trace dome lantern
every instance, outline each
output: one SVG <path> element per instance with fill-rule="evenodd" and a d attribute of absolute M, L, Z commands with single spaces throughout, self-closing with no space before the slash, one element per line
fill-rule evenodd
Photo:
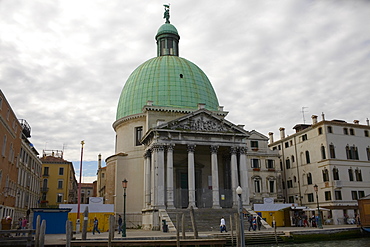
<path fill-rule="evenodd" d="M 166 20 L 165 24 L 162 25 L 158 30 L 157 34 L 155 38 L 157 42 L 157 56 L 167 56 L 165 55 L 179 56 L 179 42 L 180 36 L 179 36 L 176 28 L 171 24 L 170 25 L 169 17 L 170 19 L 169 12 L 169 5 L 164 5 L 165 8 L 164 17 Z"/>

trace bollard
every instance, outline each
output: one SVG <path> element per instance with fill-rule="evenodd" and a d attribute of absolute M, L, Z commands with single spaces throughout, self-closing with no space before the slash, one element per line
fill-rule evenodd
<path fill-rule="evenodd" d="M 68 220 L 66 222 L 66 247 L 71 247 L 72 233 L 71 235 L 72 231 L 72 222 Z"/>
<path fill-rule="evenodd" d="M 38 247 L 39 245 L 40 229 L 41 216 L 39 215 L 38 214 L 36 221 L 36 225 L 35 240 L 35 246 Z"/>
<path fill-rule="evenodd" d="M 88 220 L 88 216 L 89 210 L 88 212 L 88 207 L 85 207 L 84 213 L 84 217 L 82 235 L 82 240 L 86 240 L 87 238 L 87 230 Z"/>
<path fill-rule="evenodd" d="M 46 224 L 46 220 L 42 220 L 40 231 L 40 235 L 39 244 L 40 247 L 44 247 L 45 241 Z"/>

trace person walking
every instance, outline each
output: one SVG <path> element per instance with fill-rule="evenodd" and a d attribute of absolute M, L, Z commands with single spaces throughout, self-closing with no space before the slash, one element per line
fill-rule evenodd
<path fill-rule="evenodd" d="M 122 230 L 122 219 L 121 215 L 118 215 L 119 219 L 118 217 L 118 234 L 120 234 Z"/>
<path fill-rule="evenodd" d="M 252 225 L 253 231 L 256 231 L 257 225 L 257 221 L 256 216 L 254 216 L 252 221 Z"/>
<path fill-rule="evenodd" d="M 220 230 L 222 234 L 223 231 L 227 232 L 226 227 L 226 222 L 223 216 L 221 219 L 220 226 Z"/>
<path fill-rule="evenodd" d="M 257 227 L 260 232 L 262 224 L 261 218 L 258 214 L 257 217 Z"/>
<path fill-rule="evenodd" d="M 94 223 L 93 228 L 93 236 L 95 233 L 96 230 L 100 235 L 100 232 L 98 228 L 98 220 L 95 216 L 94 218 L 94 222 L 92 223 Z"/>
<path fill-rule="evenodd" d="M 28 227 L 28 221 L 26 217 L 27 216 L 24 216 L 22 222 L 22 229 L 27 229 Z M 21 235 L 25 235 L 25 233 L 24 233 Z"/>
<path fill-rule="evenodd" d="M 251 215 L 248 216 L 249 227 L 248 231 L 251 231 L 249 230 L 253 229 L 253 216 Z"/>

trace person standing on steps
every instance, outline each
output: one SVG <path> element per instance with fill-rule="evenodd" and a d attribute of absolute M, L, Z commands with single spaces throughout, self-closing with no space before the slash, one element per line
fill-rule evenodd
<path fill-rule="evenodd" d="M 95 216 L 94 218 L 94 222 L 92 223 L 94 223 L 93 228 L 93 236 L 95 233 L 96 230 L 100 235 L 100 232 L 98 228 L 98 220 Z"/>
<path fill-rule="evenodd" d="M 249 226 L 249 230 L 248 230 L 249 232 L 252 228 L 253 230 L 253 215 L 249 215 L 248 218 Z"/>
<path fill-rule="evenodd" d="M 122 219 L 121 215 L 118 215 L 119 219 L 118 217 L 118 234 L 120 234 L 122 230 Z"/>
<path fill-rule="evenodd" d="M 220 226 L 220 230 L 221 234 L 223 231 L 227 232 L 226 227 L 226 223 L 224 217 L 221 218 Z"/>
<path fill-rule="evenodd" d="M 258 214 L 257 217 L 257 227 L 260 232 L 262 224 L 261 218 Z"/>

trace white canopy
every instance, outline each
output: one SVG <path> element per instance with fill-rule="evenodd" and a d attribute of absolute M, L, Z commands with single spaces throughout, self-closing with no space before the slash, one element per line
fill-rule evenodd
<path fill-rule="evenodd" d="M 308 209 L 304 209 L 304 211 L 318 211 L 318 208 L 306 208 Z M 326 208 L 319 207 L 320 211 L 330 211 L 330 209 L 326 209 Z"/>

